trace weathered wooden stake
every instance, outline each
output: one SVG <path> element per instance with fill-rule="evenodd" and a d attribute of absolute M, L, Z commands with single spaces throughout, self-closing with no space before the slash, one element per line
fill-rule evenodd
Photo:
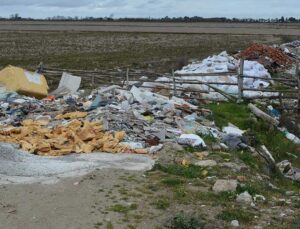
<path fill-rule="evenodd" d="M 282 92 L 280 92 L 279 95 L 279 99 L 281 111 L 282 112 L 284 108 L 283 107 L 282 96 Z"/>
<path fill-rule="evenodd" d="M 129 68 L 127 68 L 126 73 L 126 87 L 128 91 L 129 88 Z"/>
<path fill-rule="evenodd" d="M 95 89 L 96 88 L 95 83 L 95 76 L 93 74 L 92 79 L 92 89 Z"/>
<path fill-rule="evenodd" d="M 173 96 L 177 96 L 176 82 L 174 71 L 172 68 L 173 85 Z"/>
<path fill-rule="evenodd" d="M 298 81 L 298 108 L 297 110 L 299 116 L 300 114 L 300 75 L 299 66 L 299 62 L 297 62 L 296 69 L 296 78 Z"/>
<path fill-rule="evenodd" d="M 39 64 L 37 69 L 37 73 L 41 73 L 39 74 L 43 73 L 44 69 L 44 65 L 43 62 L 39 62 L 41 63 Z"/>
<path fill-rule="evenodd" d="M 241 59 L 240 62 L 239 70 L 238 81 L 238 103 L 243 101 L 243 81 L 244 65 L 244 59 Z"/>

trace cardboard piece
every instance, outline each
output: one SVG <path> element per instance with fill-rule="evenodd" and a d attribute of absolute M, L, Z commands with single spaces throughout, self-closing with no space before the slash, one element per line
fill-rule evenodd
<path fill-rule="evenodd" d="M 58 88 L 64 88 L 68 89 L 71 93 L 75 93 L 79 88 L 81 83 L 81 77 L 75 76 L 65 72 L 63 72 Z"/>
<path fill-rule="evenodd" d="M 7 91 L 13 91 L 23 95 L 36 97 L 36 98 L 40 99 L 46 97 L 48 94 L 48 85 L 46 79 L 43 75 L 34 72 L 30 72 L 21 68 L 12 66 L 9 66 L 0 71 L 0 84 L 1 84 L 6 87 Z"/>

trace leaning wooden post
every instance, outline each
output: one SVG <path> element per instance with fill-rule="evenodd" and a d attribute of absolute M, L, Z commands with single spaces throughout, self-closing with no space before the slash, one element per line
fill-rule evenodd
<path fill-rule="evenodd" d="M 177 95 L 176 82 L 174 71 L 172 68 L 172 72 L 173 84 L 173 96 L 176 96 Z"/>
<path fill-rule="evenodd" d="M 111 79 L 111 84 L 114 85 L 114 74 L 113 72 Z"/>
<path fill-rule="evenodd" d="M 281 111 L 282 113 L 283 109 L 283 105 L 282 96 L 282 92 L 279 92 L 279 100 Z"/>
<path fill-rule="evenodd" d="M 129 68 L 127 68 L 126 73 L 126 87 L 128 91 L 129 88 Z"/>
<path fill-rule="evenodd" d="M 238 78 L 238 102 L 242 102 L 243 100 L 243 81 L 244 65 L 244 59 L 240 59 L 239 71 Z"/>
<path fill-rule="evenodd" d="M 300 75 L 299 66 L 299 62 L 297 62 L 296 67 L 296 75 L 298 82 L 298 108 L 297 110 L 299 116 L 300 114 Z"/>
<path fill-rule="evenodd" d="M 44 71 L 44 66 L 43 62 L 40 62 L 39 66 L 38 64 L 37 73 L 38 73 L 42 74 Z"/>
<path fill-rule="evenodd" d="M 92 78 L 92 89 L 95 89 L 95 75 L 93 73 Z"/>

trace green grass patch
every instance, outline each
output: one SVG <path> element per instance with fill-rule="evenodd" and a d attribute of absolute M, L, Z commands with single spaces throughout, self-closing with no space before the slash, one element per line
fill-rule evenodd
<path fill-rule="evenodd" d="M 188 215 L 183 213 L 179 213 L 173 218 L 170 226 L 169 227 L 169 228 L 176 229 L 200 229 L 204 228 L 204 224 L 200 218 L 193 216 Z"/>
<path fill-rule="evenodd" d="M 207 135 L 199 134 L 199 136 L 203 139 L 206 144 L 210 145 L 217 142 L 217 138 L 216 140 L 212 135 Z"/>
<path fill-rule="evenodd" d="M 294 222 L 293 229 L 299 229 L 300 227 L 300 217 L 299 216 L 295 218 Z"/>
<path fill-rule="evenodd" d="M 228 125 L 229 122 L 235 125 L 244 130 L 250 130 L 251 133 L 253 133 L 258 141 L 258 144 L 265 145 L 272 153 L 276 161 L 281 161 L 287 159 L 291 161 L 294 166 L 300 167 L 300 158 L 294 158 L 286 153 L 293 153 L 300 152 L 300 147 L 289 140 L 279 131 L 275 128 L 270 128 L 270 125 L 264 121 L 260 119 L 255 120 L 249 110 L 246 104 L 227 103 L 221 103 L 219 104 L 210 104 L 206 106 L 213 111 L 213 117 L 212 117 L 215 121 L 217 126 L 221 128 Z M 251 158 L 245 158 L 243 155 L 242 159 L 246 162 Z M 250 164 L 254 165 L 254 161 L 250 160 Z"/>
<path fill-rule="evenodd" d="M 127 213 L 130 211 L 135 210 L 137 209 L 137 205 L 136 204 L 132 204 L 128 206 L 123 205 L 119 204 L 112 206 L 107 210 L 109 210 L 115 212 L 122 213 L 126 214 Z"/>
<path fill-rule="evenodd" d="M 260 194 L 262 193 L 258 188 L 253 185 L 255 184 L 246 184 L 242 186 L 240 185 L 239 184 L 236 190 L 237 195 L 238 194 L 243 193 L 243 192 L 248 191 L 248 193 L 252 196 L 256 194 Z"/>
<path fill-rule="evenodd" d="M 188 178 L 196 178 L 201 177 L 201 172 L 205 169 L 198 166 L 191 165 L 187 167 L 181 165 L 173 164 L 165 166 L 164 166 L 160 164 L 156 164 L 154 167 L 154 169 L 162 171 L 166 173 L 183 177 Z"/>
<path fill-rule="evenodd" d="M 114 227 L 112 223 L 113 222 L 108 222 L 106 226 L 107 229 L 114 229 Z"/>
<path fill-rule="evenodd" d="M 246 150 L 247 151 L 232 151 L 232 154 L 237 157 L 241 160 L 247 165 L 253 169 L 258 169 L 262 167 L 261 163 L 257 158 L 253 157 L 252 153 Z"/>
<path fill-rule="evenodd" d="M 170 204 L 169 200 L 167 198 L 163 197 L 162 197 L 158 199 L 153 203 L 157 209 L 165 210 L 165 209 L 169 208 Z"/>
<path fill-rule="evenodd" d="M 233 220 L 237 220 L 244 223 L 248 223 L 252 221 L 254 217 L 254 214 L 248 211 L 241 209 L 231 209 L 229 210 L 225 210 L 221 212 L 221 213 L 217 215 L 217 218 L 224 220 L 229 222 Z"/>
<path fill-rule="evenodd" d="M 185 146 L 184 149 L 184 151 L 182 152 L 186 153 L 190 153 L 199 152 L 199 148 L 194 147 L 190 146 Z"/>
<path fill-rule="evenodd" d="M 209 192 L 198 192 L 196 195 L 197 199 L 206 202 L 214 202 L 218 204 L 226 204 L 226 203 L 234 201 L 236 197 L 236 193 L 234 192 L 223 192 L 219 193 Z"/>
<path fill-rule="evenodd" d="M 184 181 L 180 179 L 176 178 L 166 178 L 168 179 L 164 179 L 160 182 L 163 182 L 161 183 L 169 187 L 179 186 L 180 185 L 184 183 Z"/>
<path fill-rule="evenodd" d="M 300 201 L 298 200 L 294 207 L 298 209 L 300 209 Z"/>

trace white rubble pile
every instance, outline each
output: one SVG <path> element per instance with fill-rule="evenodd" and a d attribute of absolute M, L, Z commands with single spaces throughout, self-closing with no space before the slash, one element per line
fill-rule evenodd
<path fill-rule="evenodd" d="M 210 75 L 204 76 L 184 76 L 184 74 L 198 73 L 205 74 L 228 72 L 232 72 L 237 70 L 239 66 L 239 60 L 236 59 L 229 55 L 225 51 L 217 55 L 207 58 L 201 61 L 192 63 L 192 64 L 186 66 L 181 70 L 174 72 L 182 75 L 179 80 L 185 81 L 189 81 L 210 82 L 214 82 L 237 83 L 237 75 L 233 73 L 233 75 L 215 76 Z M 255 61 L 247 61 L 247 59 L 244 63 L 244 76 L 250 76 L 257 77 L 257 79 L 249 78 L 244 78 L 244 87 L 253 89 L 260 88 L 267 88 L 271 83 L 262 80 L 259 78 L 272 78 L 268 71 L 264 66 L 259 63 Z M 202 94 L 202 99 L 227 100 L 224 96 L 214 91 L 214 90 L 203 84 L 202 85 L 192 84 L 177 84 L 178 88 L 193 90 L 209 91 L 209 94 Z M 225 92 L 234 96 L 238 95 L 238 86 L 232 85 L 211 85 Z M 249 98 L 253 97 L 262 96 L 268 97 L 273 96 L 278 94 L 274 93 L 266 92 L 248 91 L 244 91 L 244 96 Z M 159 82 L 163 82 L 168 81 L 172 86 L 173 79 L 165 77 L 161 77 L 156 80 L 158 83 L 144 83 L 143 86 L 149 87 L 158 86 L 163 86 L 163 84 L 159 84 Z"/>

